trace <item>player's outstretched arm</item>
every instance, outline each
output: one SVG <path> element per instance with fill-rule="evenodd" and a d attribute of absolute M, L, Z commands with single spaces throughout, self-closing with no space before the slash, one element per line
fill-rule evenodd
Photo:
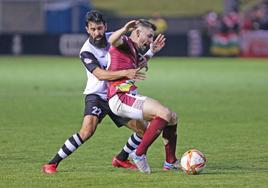
<path fill-rule="evenodd" d="M 122 36 L 126 33 L 131 31 L 136 28 L 136 26 L 138 22 L 139 21 L 133 20 L 131 21 L 129 21 L 125 26 L 118 30 L 114 32 L 113 33 L 109 38 L 108 42 L 113 46 L 120 46 L 123 42 L 122 38 L 121 40 L 121 36 Z"/>
<path fill-rule="evenodd" d="M 132 69 L 116 71 L 110 71 L 102 69 L 98 67 L 96 67 L 93 71 L 92 73 L 100 80 L 108 80 L 106 81 L 112 80 L 116 80 L 121 78 L 126 77 L 130 79 L 137 80 L 144 80 L 146 77 L 144 73 L 140 72 L 139 73 L 139 69 Z"/>

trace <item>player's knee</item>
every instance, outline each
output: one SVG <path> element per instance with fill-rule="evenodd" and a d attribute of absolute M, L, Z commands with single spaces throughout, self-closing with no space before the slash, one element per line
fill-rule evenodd
<path fill-rule="evenodd" d="M 160 117 L 168 122 L 170 122 L 170 121 L 172 117 L 172 113 L 169 109 L 165 107 L 166 108 L 163 108 L 159 114 L 159 118 Z"/>
<path fill-rule="evenodd" d="M 178 123 L 178 117 L 176 113 L 175 112 L 171 112 L 171 118 L 169 124 L 170 125 L 177 125 Z"/>

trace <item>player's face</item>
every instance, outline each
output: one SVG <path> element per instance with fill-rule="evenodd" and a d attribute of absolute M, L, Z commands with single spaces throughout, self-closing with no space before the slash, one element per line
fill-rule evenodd
<path fill-rule="evenodd" d="M 139 49 L 144 50 L 148 47 L 150 46 L 150 45 L 153 41 L 154 36 L 154 32 L 153 29 L 144 27 L 142 27 L 138 30 L 140 31 L 138 37 L 138 45 Z"/>
<path fill-rule="evenodd" d="M 89 35 L 91 42 L 97 46 L 102 45 L 103 45 L 104 41 L 106 41 L 105 35 L 106 29 L 107 31 L 107 26 L 103 23 L 101 23 L 89 22 L 87 27 L 86 28 L 87 32 Z"/>

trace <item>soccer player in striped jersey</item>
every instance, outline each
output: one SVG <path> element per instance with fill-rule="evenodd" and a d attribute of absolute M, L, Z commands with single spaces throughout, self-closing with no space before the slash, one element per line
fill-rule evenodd
<path fill-rule="evenodd" d="M 140 79 L 130 79 L 125 77 L 120 79 L 108 81 L 108 90 L 109 105 L 114 114 L 125 118 L 129 118 L 139 120 L 144 120 L 151 121 L 143 137 L 141 142 L 135 151 L 130 155 L 139 170 L 144 173 L 150 173 L 151 171 L 146 156 L 147 151 L 149 147 L 160 134 L 163 129 L 163 137 L 165 142 L 166 160 L 164 164 L 164 169 L 168 170 L 171 168 L 178 166 L 178 161 L 175 154 L 177 137 L 177 115 L 158 101 L 154 99 L 138 94 L 137 87 L 134 82 Z M 109 41 L 112 46 L 109 51 L 110 57 L 110 64 L 108 70 L 115 71 L 139 68 L 140 66 L 138 55 L 139 50 L 143 50 L 153 44 L 154 31 L 157 29 L 153 24 L 146 20 L 141 19 L 139 20 L 134 20 L 129 22 L 123 27 L 115 32 L 110 36 Z M 155 40 L 160 42 L 164 46 L 164 35 L 158 35 Z M 150 58 L 155 52 L 149 50 L 145 55 L 146 57 Z M 129 37 L 125 35 L 127 32 L 131 32 Z"/>
<path fill-rule="evenodd" d="M 144 74 L 139 72 L 138 69 L 134 69 L 117 71 L 109 71 L 105 70 L 108 62 L 108 51 L 110 46 L 107 40 L 112 33 L 106 33 L 107 25 L 100 12 L 93 10 L 88 13 L 86 17 L 86 29 L 89 35 L 88 39 L 84 44 L 80 52 L 80 58 L 84 66 L 85 66 L 88 79 L 86 87 L 84 91 L 85 97 L 85 106 L 83 123 L 79 133 L 76 133 L 66 140 L 55 156 L 46 164 L 42 168 L 43 172 L 48 173 L 55 173 L 60 162 L 75 151 L 87 140 L 93 135 L 98 125 L 106 115 L 109 115 L 110 117 L 118 127 L 125 125 L 136 132 L 130 137 L 120 153 L 115 157 L 114 157 L 112 162 L 113 166 L 134 169 L 137 167 L 129 161 L 128 158 L 129 153 L 135 149 L 139 144 L 146 127 L 145 123 L 142 121 L 131 120 L 128 118 L 119 117 L 112 113 L 108 105 L 107 98 L 107 87 L 106 80 L 112 80 L 126 77 L 130 79 L 144 79 Z"/>

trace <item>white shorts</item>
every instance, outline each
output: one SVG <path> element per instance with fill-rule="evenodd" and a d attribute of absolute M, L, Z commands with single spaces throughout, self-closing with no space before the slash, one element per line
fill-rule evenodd
<path fill-rule="evenodd" d="M 143 118 L 143 105 L 146 99 L 146 97 L 145 96 L 137 95 L 133 95 L 126 93 L 120 93 L 115 95 L 110 99 L 109 100 L 109 106 L 113 113 L 117 115 L 122 117 L 126 117 L 131 119 L 142 120 Z"/>

